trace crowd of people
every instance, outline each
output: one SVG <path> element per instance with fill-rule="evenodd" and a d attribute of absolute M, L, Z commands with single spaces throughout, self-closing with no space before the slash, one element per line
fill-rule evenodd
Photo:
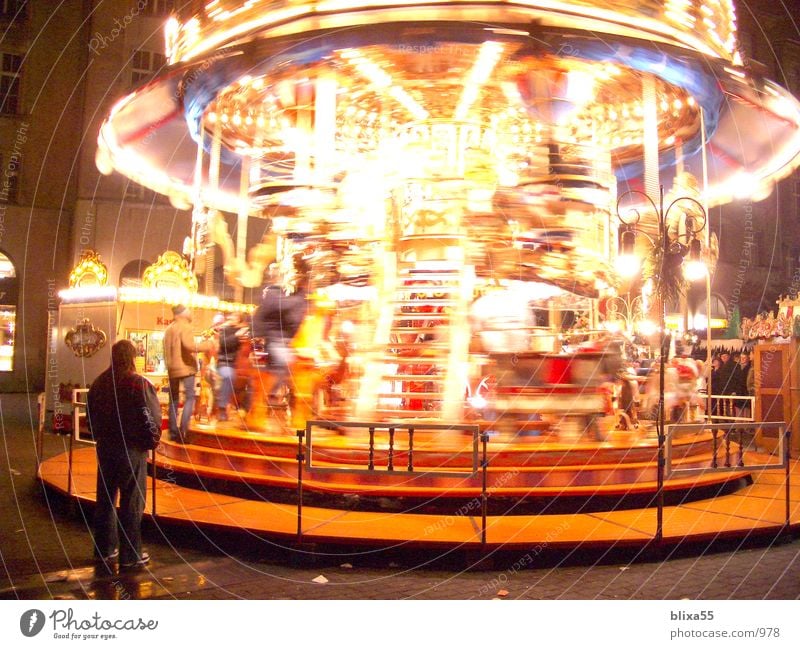
<path fill-rule="evenodd" d="M 749 352 L 733 352 L 722 350 L 712 356 L 711 383 L 708 387 L 704 362 L 687 356 L 672 357 L 665 366 L 664 388 L 665 408 L 668 420 L 681 421 L 691 420 L 706 408 L 706 396 L 710 387 L 712 415 L 724 417 L 736 417 L 751 416 L 751 399 L 747 398 L 755 395 L 755 375 Z M 624 389 L 620 397 L 620 407 L 632 422 L 637 421 L 639 409 L 649 418 L 654 418 L 659 397 L 660 383 L 658 362 L 636 361 L 617 375 L 617 380 Z M 637 382 L 642 384 L 641 389 L 636 391 Z"/>
<path fill-rule="evenodd" d="M 711 394 L 721 396 L 755 396 L 755 377 L 754 370 L 749 353 L 744 351 L 732 354 L 725 349 L 720 354 L 715 354 L 712 359 L 711 386 Z M 749 400 L 714 399 L 712 403 L 712 414 L 719 415 L 748 414 Z"/>

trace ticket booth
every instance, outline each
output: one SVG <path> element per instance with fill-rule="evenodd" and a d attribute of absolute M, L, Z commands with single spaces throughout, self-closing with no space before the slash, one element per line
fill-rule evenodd
<path fill-rule="evenodd" d="M 172 306 L 179 304 L 189 307 L 193 314 L 193 326 L 196 334 L 210 333 L 213 319 L 217 313 L 235 311 L 251 313 L 255 305 L 226 302 L 197 292 L 197 279 L 191 272 L 186 261 L 177 253 L 168 251 L 144 271 L 141 286 L 116 287 L 108 285 L 106 267 L 95 253 L 85 253 L 70 276 L 70 288 L 61 292 L 58 312 L 52 320 L 49 335 L 45 405 L 54 430 L 68 432 L 72 425 L 72 389 L 89 387 L 97 376 L 109 366 L 112 346 L 117 340 L 130 339 L 137 349 L 136 368 L 158 388 L 162 403 L 166 404 L 168 383 L 163 350 L 163 332 L 172 320 Z"/>
<path fill-rule="evenodd" d="M 756 395 L 755 408 L 755 421 L 784 421 L 791 430 L 791 454 L 795 459 L 800 456 L 800 362 L 800 300 L 784 299 L 779 302 L 779 310 L 776 317 L 773 313 L 750 320 L 745 319 L 741 328 L 744 340 L 756 342 L 753 351 L 753 363 Z M 778 445 L 777 429 L 756 431 L 756 444 L 773 451 Z"/>

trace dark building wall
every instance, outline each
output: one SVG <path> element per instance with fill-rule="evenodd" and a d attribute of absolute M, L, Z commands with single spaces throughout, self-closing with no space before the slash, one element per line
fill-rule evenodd
<path fill-rule="evenodd" d="M 800 276 L 797 272 L 800 259 L 800 174 L 795 172 L 778 182 L 770 195 L 761 201 L 739 200 L 711 211 L 712 227 L 720 236 L 720 263 L 713 279 L 713 290 L 728 301 L 729 310 L 738 305 L 743 316 L 753 317 L 761 311 L 777 310 L 776 300 L 780 295 L 800 291 Z M 752 0 L 748 2 L 736 2 L 739 41 L 745 67 L 764 75 L 780 84 L 796 96 L 800 96 L 800 34 L 797 27 L 796 18 L 800 3 L 765 3 Z"/>
<path fill-rule="evenodd" d="M 136 51 L 164 55 L 163 25 L 166 17 L 149 15 L 139 0 L 132 0 L 112 3 L 94 0 L 88 38 L 85 45 L 90 63 L 86 83 L 86 106 L 82 118 L 83 145 L 80 152 L 78 198 L 74 210 L 74 227 L 72 241 L 72 263 L 76 262 L 85 248 L 96 250 L 108 267 L 110 282 L 117 285 L 122 269 L 130 262 L 141 258 L 153 262 L 165 250 L 181 251 L 184 238 L 190 233 L 191 219 L 189 212 L 176 210 L 166 198 L 139 187 L 117 172 L 107 176 L 100 174 L 95 165 L 96 141 L 102 123 L 116 102 L 145 80 L 135 80 Z"/>
<path fill-rule="evenodd" d="M 27 16 L 0 22 L 0 52 L 22 56 L 20 91 L 16 115 L 0 115 L 0 150 L 3 180 L 12 172 L 17 172 L 17 189 L 0 197 L 0 250 L 14 262 L 19 280 L 14 367 L 13 372 L 0 372 L 0 391 L 34 391 L 43 388 L 48 306 L 56 306 L 53 297 L 56 284 L 63 286 L 70 259 L 71 211 L 76 195 L 74 168 L 79 142 L 79 125 L 82 106 L 82 74 L 86 64 L 85 49 L 86 32 L 83 23 L 82 2 L 55 3 L 35 0 L 28 3 Z"/>

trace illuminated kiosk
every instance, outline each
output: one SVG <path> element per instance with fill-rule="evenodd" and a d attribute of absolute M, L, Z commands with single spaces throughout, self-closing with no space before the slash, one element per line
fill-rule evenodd
<path fill-rule="evenodd" d="M 193 309 L 193 325 L 198 333 L 211 329 L 214 314 L 221 312 L 251 313 L 255 306 L 220 300 L 216 297 L 199 294 L 196 278 L 190 270 L 186 261 L 176 252 L 168 251 L 161 255 L 156 262 L 145 269 L 139 286 L 109 286 L 107 268 L 98 254 L 87 250 L 70 274 L 69 288 L 59 293 L 60 305 L 51 323 L 47 366 L 52 369 L 47 374 L 45 410 L 53 412 L 53 429 L 60 430 L 70 427 L 72 420 L 72 389 L 86 389 L 96 377 L 110 365 L 111 347 L 119 339 L 130 339 L 137 348 L 136 369 L 160 389 L 163 403 L 167 402 L 167 377 L 163 353 L 163 331 L 172 320 L 171 306 L 183 304 Z"/>
<path fill-rule="evenodd" d="M 635 187 L 657 199 L 659 185 L 679 196 L 683 178 L 696 178 L 705 208 L 730 201 L 743 190 L 758 198 L 797 166 L 800 149 L 800 104 L 783 89 L 743 68 L 737 53 L 732 2 L 562 2 L 398 2 L 220 2 L 196 2 L 165 25 L 169 69 L 115 104 L 100 132 L 96 164 L 103 173 L 118 171 L 186 208 L 194 206 L 193 243 L 197 254 L 216 243 L 224 255 L 227 281 L 242 287 L 259 287 L 271 255 L 290 282 L 296 254 L 310 262 L 316 324 L 294 340 L 302 367 L 295 367 L 296 401 L 291 408 L 264 408 L 241 425 L 195 426 L 187 446 L 165 443 L 156 461 L 174 474 L 195 476 L 209 490 L 220 481 L 281 491 L 298 483 L 296 431 L 313 419 L 305 452 L 304 492 L 333 507 L 352 496 L 401 499 L 422 511 L 433 498 L 470 499 L 488 492 L 491 502 L 534 503 L 639 495 L 649 499 L 657 489 L 657 442 L 646 430 L 618 432 L 605 383 L 620 362 L 614 346 L 589 334 L 601 329 L 603 302 L 618 290 L 616 197 Z M 686 468 L 711 466 L 718 442 L 704 431 L 674 439 L 671 460 Z M 688 497 L 690 489 L 738 486 L 744 471 L 667 481 L 664 489 Z M 250 218 L 270 219 L 272 233 L 253 251 L 244 250 Z M 477 440 L 488 433 L 488 470 L 477 471 Z M 657 216 L 640 203 L 641 228 L 656 234 Z M 219 212 L 237 216 L 237 242 L 233 241 Z M 586 338 L 586 346 L 561 347 L 568 343 Z"/>

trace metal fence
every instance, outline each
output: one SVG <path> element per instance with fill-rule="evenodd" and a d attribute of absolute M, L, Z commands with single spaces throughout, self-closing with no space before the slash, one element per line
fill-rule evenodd
<path fill-rule="evenodd" d="M 714 473 L 729 473 L 781 469 L 785 470 L 785 528 L 788 529 L 790 522 L 790 451 L 791 429 L 783 422 L 747 422 L 734 422 L 728 423 L 710 422 L 698 424 L 676 424 L 667 427 L 665 457 L 665 479 L 689 477 Z M 709 430 L 712 435 L 712 457 L 706 467 L 679 467 L 673 461 L 673 442 L 684 433 L 694 434 Z M 745 447 L 747 443 L 745 436 L 750 434 L 755 429 L 777 429 L 779 442 L 777 456 L 778 462 L 746 463 Z"/>

